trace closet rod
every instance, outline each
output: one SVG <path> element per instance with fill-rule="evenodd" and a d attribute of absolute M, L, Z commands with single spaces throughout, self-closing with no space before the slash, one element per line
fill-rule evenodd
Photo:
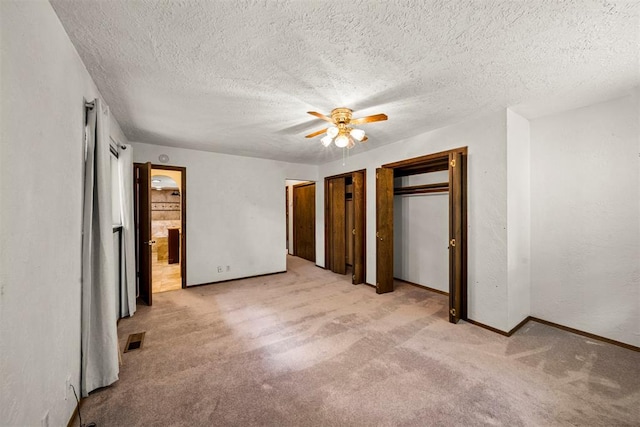
<path fill-rule="evenodd" d="M 435 189 L 430 189 L 418 190 L 399 192 L 394 192 L 394 195 L 416 195 L 420 194 L 439 193 L 447 193 L 449 192 L 448 188 L 439 188 Z"/>
<path fill-rule="evenodd" d="M 394 188 L 394 194 L 397 195 L 420 194 L 432 193 L 441 192 L 449 192 L 449 185 L 447 181 L 443 183 L 429 184 L 413 186 L 405 187 L 398 187 Z"/>

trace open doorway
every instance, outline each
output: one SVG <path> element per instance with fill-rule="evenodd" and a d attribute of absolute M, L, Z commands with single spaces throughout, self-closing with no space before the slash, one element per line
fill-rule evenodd
<path fill-rule="evenodd" d="M 182 185 L 182 174 L 180 170 L 159 169 L 155 167 L 151 169 L 151 220 L 152 238 L 155 243 L 152 247 L 152 292 L 156 293 L 180 289 L 182 288 L 181 257 L 182 213 L 181 193 Z"/>
<path fill-rule="evenodd" d="M 315 182 L 310 181 L 290 180 L 285 181 L 286 192 L 285 196 L 286 204 L 286 211 L 285 216 L 287 223 L 287 248 L 288 254 L 300 257 L 315 263 L 316 259 L 316 253 L 315 226 L 316 222 L 315 209 L 316 209 L 315 198 L 316 191 Z"/>
<path fill-rule="evenodd" d="M 325 178 L 325 267 L 338 274 L 350 274 L 353 284 L 365 283 L 365 252 L 366 206 L 365 202 L 366 186 L 366 170 L 361 170 Z"/>
<path fill-rule="evenodd" d="M 186 287 L 186 168 L 173 166 L 155 165 L 148 163 L 134 163 L 134 212 L 136 228 L 136 266 L 140 299 L 148 305 L 152 305 L 152 294 Z"/>

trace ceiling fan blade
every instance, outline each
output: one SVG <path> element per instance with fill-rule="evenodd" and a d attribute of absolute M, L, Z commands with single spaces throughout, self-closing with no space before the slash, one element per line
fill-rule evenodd
<path fill-rule="evenodd" d="M 364 138 L 359 142 L 361 143 L 365 143 L 368 139 L 367 135 L 366 137 L 365 135 Z"/>
<path fill-rule="evenodd" d="M 377 115 L 373 115 L 356 119 L 351 120 L 349 123 L 351 125 L 355 125 L 374 122 L 387 120 L 388 118 L 386 114 L 375 114 Z"/>
<path fill-rule="evenodd" d="M 326 121 L 330 123 L 333 123 L 333 120 L 329 117 L 317 112 L 309 112 L 307 113 L 316 117 Z"/>
<path fill-rule="evenodd" d="M 326 128 L 324 129 L 323 129 L 305 136 L 307 138 L 312 138 L 321 134 L 325 133 L 327 130 L 327 128 Z"/>

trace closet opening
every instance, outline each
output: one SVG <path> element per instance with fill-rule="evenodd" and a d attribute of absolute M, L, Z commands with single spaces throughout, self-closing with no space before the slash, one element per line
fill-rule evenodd
<path fill-rule="evenodd" d="M 325 264 L 326 268 L 338 274 L 350 274 L 353 284 L 365 283 L 366 259 L 366 239 L 365 235 L 366 225 L 366 206 L 365 202 L 366 188 L 366 170 L 360 170 L 325 178 Z"/>
<path fill-rule="evenodd" d="M 415 284 L 436 292 L 448 294 L 449 304 L 449 321 L 454 323 L 467 318 L 467 199 L 467 147 L 456 149 L 384 165 L 376 171 L 376 203 L 377 293 L 393 292 L 395 278 Z"/>
<path fill-rule="evenodd" d="M 448 171 L 435 172 L 398 177 L 394 177 L 394 280 L 414 285 L 427 290 L 449 296 L 449 265 L 448 261 L 449 223 L 449 206 Z"/>

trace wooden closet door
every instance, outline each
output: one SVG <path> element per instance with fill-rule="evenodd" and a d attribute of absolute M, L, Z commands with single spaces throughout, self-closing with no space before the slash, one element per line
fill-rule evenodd
<path fill-rule="evenodd" d="M 449 154 L 449 231 L 449 291 L 450 295 L 449 302 L 450 307 L 449 314 L 449 321 L 456 324 L 460 319 L 462 315 L 463 301 L 464 296 L 463 291 L 463 191 L 463 175 L 462 154 L 458 152 Z"/>
<path fill-rule="evenodd" d="M 393 291 L 393 201 L 394 170 L 389 168 L 378 168 L 376 171 L 376 243 L 377 256 L 376 281 L 376 292 L 380 294 Z"/>
<path fill-rule="evenodd" d="M 315 183 L 301 184 L 293 187 L 293 212 L 294 234 L 294 254 L 310 261 L 315 262 Z"/>
<path fill-rule="evenodd" d="M 365 199 L 365 184 L 364 186 L 365 176 L 363 171 L 353 172 L 353 194 L 354 226 L 351 234 L 353 239 L 353 284 L 365 283 L 365 216 L 366 212 Z"/>
<path fill-rule="evenodd" d="M 329 195 L 328 199 L 329 207 L 328 211 L 329 215 L 328 221 L 329 225 L 329 269 L 334 272 L 340 274 L 346 274 L 346 252 L 345 229 L 345 181 L 344 177 L 330 179 L 328 183 Z"/>

